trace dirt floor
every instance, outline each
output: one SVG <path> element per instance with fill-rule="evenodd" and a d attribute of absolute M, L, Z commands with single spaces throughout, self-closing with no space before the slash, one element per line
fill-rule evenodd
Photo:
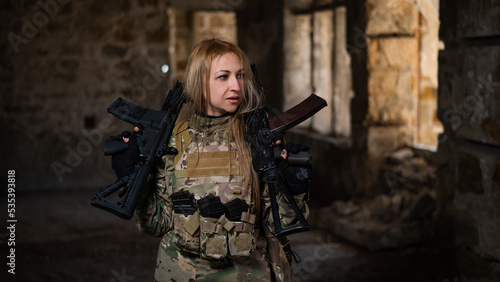
<path fill-rule="evenodd" d="M 90 206 L 90 199 L 97 190 L 84 190 L 19 193 L 16 197 L 15 254 L 15 275 L 9 274 L 5 263 L 10 253 L 7 239 L 12 236 L 7 228 L 0 233 L 1 254 L 4 262 L 1 268 L 0 281 L 104 281 L 108 282 L 137 281 L 152 281 L 159 238 L 140 233 L 131 222 Z M 300 255 L 301 261 L 294 266 L 294 281 L 454 281 L 451 257 L 430 244 L 402 249 L 379 252 L 369 252 L 342 241 L 313 228 L 311 231 L 290 236 L 293 248 Z M 6 212 L 2 212 L 2 221 L 7 222 Z M 314 223 L 315 214 L 314 210 L 309 222 Z M 1 198 L 2 204 L 7 202 L 5 196 Z"/>

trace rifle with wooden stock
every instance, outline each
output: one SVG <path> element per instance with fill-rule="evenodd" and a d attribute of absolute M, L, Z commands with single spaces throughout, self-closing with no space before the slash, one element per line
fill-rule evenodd
<path fill-rule="evenodd" d="M 295 202 L 292 194 L 288 185 L 282 176 L 278 167 L 278 158 L 280 157 L 281 147 L 275 145 L 275 141 L 281 138 L 284 132 L 304 121 L 313 115 L 327 105 L 326 100 L 312 93 L 309 97 L 297 105 L 278 116 L 271 118 L 268 117 L 268 110 L 266 106 L 259 107 L 247 117 L 247 131 L 245 135 L 246 140 L 250 143 L 252 152 L 252 159 L 254 168 L 260 175 L 265 177 L 267 181 L 270 195 L 271 205 L 271 210 L 275 228 L 274 233 L 277 237 L 286 236 L 295 233 L 309 230 L 310 226 Z M 291 227 L 283 228 L 281 224 L 275 189 L 276 185 L 280 189 L 294 212 L 299 222 Z M 288 154 L 287 161 L 293 165 L 310 165 L 310 155 L 308 151 L 302 151 L 297 154 Z M 265 91 L 258 81 L 255 66 L 252 66 L 252 70 L 260 91 Z"/>

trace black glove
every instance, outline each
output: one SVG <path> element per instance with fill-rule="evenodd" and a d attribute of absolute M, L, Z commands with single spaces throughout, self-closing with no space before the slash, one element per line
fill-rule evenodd
<path fill-rule="evenodd" d="M 292 164 L 287 160 L 284 159 L 278 162 L 278 166 L 280 170 L 282 175 L 289 187 L 293 195 L 296 195 L 308 192 L 309 188 L 309 183 L 312 178 L 312 167 L 310 163 L 301 165 Z M 291 153 L 292 154 L 298 154 L 301 152 L 307 152 L 311 149 L 309 147 L 300 145 L 301 144 L 286 143 L 283 147 L 287 150 L 289 157 Z"/>
<path fill-rule="evenodd" d="M 138 145 L 136 135 L 132 134 L 128 131 L 124 131 L 121 135 L 119 135 L 114 138 L 114 142 L 122 142 L 127 145 L 126 149 L 116 153 L 112 155 L 112 167 L 115 171 L 116 174 L 119 179 L 130 174 L 138 158 Z M 123 137 L 130 138 L 128 142 L 123 141 Z"/>

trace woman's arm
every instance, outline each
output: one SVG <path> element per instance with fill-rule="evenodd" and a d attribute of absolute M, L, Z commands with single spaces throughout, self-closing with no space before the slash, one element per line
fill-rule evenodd
<path fill-rule="evenodd" d="M 173 162 L 169 156 L 164 156 L 158 166 L 154 168 L 154 173 L 151 174 L 147 183 L 143 188 L 142 194 L 134 213 L 134 222 L 141 231 L 158 237 L 163 235 L 171 229 L 172 215 L 172 202 L 169 196 L 171 194 L 172 180 L 175 170 Z"/>

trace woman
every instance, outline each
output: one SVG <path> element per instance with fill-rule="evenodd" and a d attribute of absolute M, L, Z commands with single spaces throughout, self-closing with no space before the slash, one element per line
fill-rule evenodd
<path fill-rule="evenodd" d="M 166 155 L 150 180 L 135 211 L 135 222 L 140 230 L 162 238 L 158 251 L 155 281 L 249 281 L 291 280 L 291 261 L 284 249 L 287 244 L 286 239 L 278 239 L 272 235 L 273 230 L 267 185 L 263 184 L 252 166 L 250 148 L 244 137 L 245 129 L 244 116 L 262 104 L 263 100 L 253 83 L 253 77 L 247 57 L 241 49 L 232 43 L 216 39 L 208 39 L 198 44 L 189 56 L 185 79 L 185 92 L 191 101 L 184 106 L 178 120 L 169 146 L 176 148 L 179 153 L 175 156 Z M 278 190 L 278 195 L 283 224 L 291 224 L 296 219 Z M 295 196 L 297 203 L 303 210 L 307 210 L 303 194 Z"/>

